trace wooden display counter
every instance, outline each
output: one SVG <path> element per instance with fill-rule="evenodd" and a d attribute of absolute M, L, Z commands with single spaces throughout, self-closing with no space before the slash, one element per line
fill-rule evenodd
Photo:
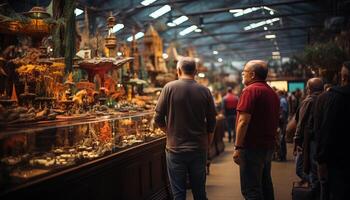
<path fill-rule="evenodd" d="M 0 200 L 11 199 L 57 199 L 75 199 L 92 200 L 101 199 L 105 200 L 112 199 L 126 200 L 151 199 L 170 199 L 165 158 L 165 136 L 139 145 L 78 166 L 26 183 L 6 191 L 2 191 L 0 195 Z"/>

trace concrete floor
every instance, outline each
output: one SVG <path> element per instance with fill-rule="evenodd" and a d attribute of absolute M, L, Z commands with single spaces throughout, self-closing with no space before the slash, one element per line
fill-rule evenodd
<path fill-rule="evenodd" d="M 239 169 L 237 165 L 233 163 L 232 157 L 233 151 L 233 143 L 225 143 L 225 151 L 213 160 L 210 169 L 210 174 L 207 178 L 207 182 L 206 186 L 207 190 L 207 195 L 209 200 L 243 200 L 240 189 Z M 275 197 L 276 200 L 291 200 L 291 196 L 292 182 L 298 180 L 295 174 L 295 170 L 294 159 L 292 153 L 292 145 L 288 144 L 287 148 L 288 152 L 287 161 L 285 162 L 279 162 L 273 161 L 272 166 L 272 175 L 274 187 Z M 191 200 L 193 199 L 192 195 L 191 190 L 187 190 L 187 199 Z"/>

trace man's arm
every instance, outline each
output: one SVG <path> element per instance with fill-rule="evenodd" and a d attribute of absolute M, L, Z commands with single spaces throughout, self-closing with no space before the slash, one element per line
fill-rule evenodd
<path fill-rule="evenodd" d="M 243 112 L 239 112 L 238 119 L 238 121 L 236 131 L 236 137 L 235 148 L 236 148 L 233 155 L 234 162 L 239 165 L 240 164 L 239 155 L 240 157 L 240 152 L 239 148 L 244 148 L 244 146 L 243 146 L 247 131 L 251 118 L 251 114 Z"/>
<path fill-rule="evenodd" d="M 154 119 L 155 123 L 162 131 L 166 133 L 166 113 L 167 109 L 166 92 L 164 87 L 159 97 L 155 110 L 155 115 Z"/>
<path fill-rule="evenodd" d="M 210 92 L 211 91 L 208 91 L 210 95 L 209 96 L 209 100 L 206 117 L 207 125 L 208 140 L 209 148 L 213 140 L 214 136 L 214 132 L 216 124 L 216 111 L 214 101 L 212 96 Z"/>

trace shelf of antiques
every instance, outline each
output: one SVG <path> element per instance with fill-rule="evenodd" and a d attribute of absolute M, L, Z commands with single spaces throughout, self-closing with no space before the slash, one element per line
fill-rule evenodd
<path fill-rule="evenodd" d="M 22 128 L 17 126 L 5 128 L 0 134 L 1 159 L 0 164 L 0 199 L 7 199 L 24 196 L 36 198 L 41 198 L 48 195 L 58 199 L 69 199 L 73 197 L 99 199 L 141 199 L 155 195 L 167 195 L 166 187 L 167 183 L 165 167 L 164 152 L 165 141 L 163 132 L 158 129 L 154 129 L 151 122 L 154 113 L 151 111 L 134 114 L 126 114 L 88 117 L 82 120 L 61 121 L 57 120 L 50 123 L 39 123 L 29 126 L 22 124 Z"/>

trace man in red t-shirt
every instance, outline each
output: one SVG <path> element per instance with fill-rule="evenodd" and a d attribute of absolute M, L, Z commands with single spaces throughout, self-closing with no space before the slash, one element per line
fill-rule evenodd
<path fill-rule="evenodd" d="M 228 86 L 227 93 L 223 98 L 222 105 L 222 109 L 223 109 L 227 125 L 228 139 L 229 142 L 231 142 L 232 138 L 232 131 L 233 133 L 233 141 L 235 138 L 235 130 L 236 113 L 236 109 L 238 102 L 238 97 L 232 93 L 232 88 Z"/>
<path fill-rule="evenodd" d="M 271 162 L 277 134 L 277 129 L 279 118 L 280 101 L 277 95 L 265 81 L 268 73 L 267 63 L 261 60 L 252 60 L 245 65 L 242 74 L 243 79 L 242 81 L 245 86 L 238 103 L 237 110 L 237 120 L 236 133 L 235 150 L 233 156 L 234 162 L 240 166 L 241 191 L 245 199 L 255 199 L 274 200 L 274 195 L 271 174 Z"/>

